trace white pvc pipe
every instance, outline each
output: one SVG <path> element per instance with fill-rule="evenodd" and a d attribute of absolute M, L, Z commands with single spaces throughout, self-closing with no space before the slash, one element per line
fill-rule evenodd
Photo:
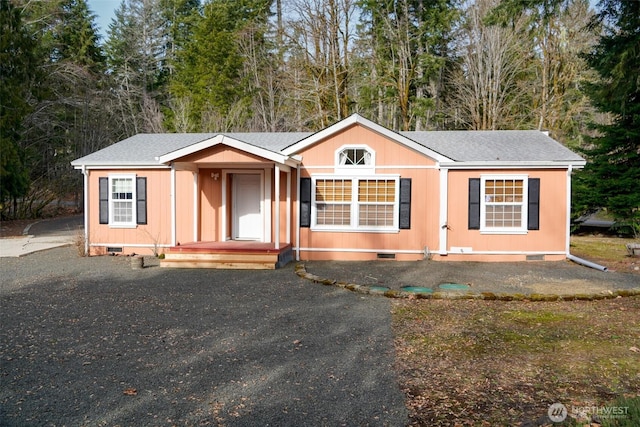
<path fill-rule="evenodd" d="M 607 267 L 592 262 L 575 256 L 571 254 L 567 254 L 567 259 L 568 259 L 574 262 L 588 267 L 596 269 L 600 271 L 606 272 L 608 271 Z"/>

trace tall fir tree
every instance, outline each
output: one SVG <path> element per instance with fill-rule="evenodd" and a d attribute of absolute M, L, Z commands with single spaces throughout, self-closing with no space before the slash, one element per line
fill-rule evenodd
<path fill-rule="evenodd" d="M 188 118 L 188 129 L 214 131 L 235 129 L 245 120 L 236 118 L 235 114 L 248 114 L 246 106 L 248 102 L 242 75 L 244 60 L 239 48 L 238 40 L 241 34 L 248 26 L 260 21 L 265 21 L 269 13 L 270 0 L 253 0 L 241 2 L 230 0 L 214 0 L 204 5 L 204 11 L 194 28 L 192 38 L 182 51 L 178 53 L 175 74 L 171 84 L 172 98 L 179 99 L 189 105 Z"/>
<path fill-rule="evenodd" d="M 36 54 L 36 43 L 27 30 L 23 25 L 21 11 L 8 0 L 0 0 L 0 213 L 3 218 L 16 216 L 18 199 L 27 193 L 29 186 L 29 174 L 25 161 L 25 151 L 20 142 L 24 118 L 29 114 L 32 108 L 28 101 L 32 98 L 32 86 L 36 80 L 34 70 L 38 69 L 38 62 Z"/>
<path fill-rule="evenodd" d="M 590 139 L 590 144 L 584 151 L 588 159 L 587 167 L 578 175 L 576 205 L 578 213 L 599 208 L 606 208 L 617 220 L 633 227 L 636 236 L 640 235 L 640 2 L 621 0 L 602 0 L 598 21 L 604 25 L 604 32 L 599 41 L 587 56 L 588 64 L 600 75 L 600 80 L 588 86 L 588 91 L 594 105 L 601 111 L 611 115 L 611 123 L 594 125 L 600 135 Z"/>

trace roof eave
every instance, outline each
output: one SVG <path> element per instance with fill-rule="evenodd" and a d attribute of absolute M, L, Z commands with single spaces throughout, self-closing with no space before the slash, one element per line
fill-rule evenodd
<path fill-rule="evenodd" d="M 139 163 L 132 163 L 110 162 L 87 162 L 85 163 L 71 162 L 71 164 L 74 168 L 78 170 L 85 169 L 153 169 L 165 169 L 170 166 L 164 164 L 160 164 L 156 162 L 151 163 L 147 162 Z"/>
<path fill-rule="evenodd" d="M 534 169 L 546 169 L 550 168 L 555 169 L 567 169 L 570 167 L 573 169 L 578 169 L 584 167 L 587 161 L 582 160 L 576 160 L 574 161 L 464 161 L 442 162 L 439 163 L 440 167 L 448 169 Z"/>

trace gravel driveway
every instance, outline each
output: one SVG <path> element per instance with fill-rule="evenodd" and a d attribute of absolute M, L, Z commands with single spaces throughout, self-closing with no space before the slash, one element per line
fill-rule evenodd
<path fill-rule="evenodd" d="M 0 260 L 2 268 L 0 296 L 0 426 L 29 425 L 155 425 L 297 426 L 380 425 L 399 426 L 407 424 L 407 414 L 393 367 L 393 339 L 390 327 L 390 300 L 315 284 L 294 275 L 293 266 L 274 271 L 171 270 L 154 267 L 132 271 L 127 258 L 115 257 L 78 258 L 74 248 L 65 247 L 26 256 Z"/>

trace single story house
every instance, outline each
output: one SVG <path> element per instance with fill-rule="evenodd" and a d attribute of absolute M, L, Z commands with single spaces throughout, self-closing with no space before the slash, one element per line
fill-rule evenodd
<path fill-rule="evenodd" d="M 420 260 L 424 259 L 489 261 L 562 260 L 569 254 L 571 172 L 586 165 L 584 159 L 540 131 L 421 131 L 395 132 L 355 114 L 317 133 L 228 133 L 138 134 L 72 162 L 84 175 L 85 250 L 90 256 L 110 253 L 135 254 L 165 253 L 164 266 L 239 268 L 271 268 L 292 260 Z"/>

